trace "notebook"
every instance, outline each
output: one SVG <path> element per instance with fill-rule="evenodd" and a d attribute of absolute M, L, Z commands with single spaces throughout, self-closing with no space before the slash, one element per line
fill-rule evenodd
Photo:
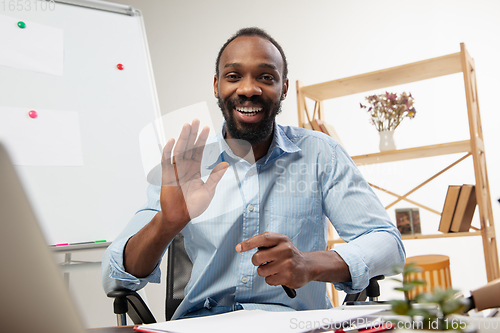
<path fill-rule="evenodd" d="M 55 263 L 20 181 L 4 146 L 0 142 L 0 265 L 1 269 L 0 280 L 1 291 L 0 302 L 0 320 L 2 332 L 18 332 L 85 333 L 83 323 L 64 283 L 62 276 Z"/>

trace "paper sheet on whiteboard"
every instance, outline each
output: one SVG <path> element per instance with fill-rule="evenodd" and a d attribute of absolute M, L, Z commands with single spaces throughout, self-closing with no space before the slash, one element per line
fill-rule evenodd
<path fill-rule="evenodd" d="M 73 111 L 63 111 L 36 109 L 38 116 L 33 119 L 29 117 L 28 113 L 31 109 L 26 109 L 0 106 L 0 140 L 6 145 L 10 152 L 15 165 L 45 166 L 79 166 L 83 165 L 83 157 L 78 113 Z"/>
<path fill-rule="evenodd" d="M 63 76 L 63 30 L 49 26 L 29 21 L 23 20 L 26 26 L 23 30 L 16 25 L 21 20 L 10 17 L 4 15 L 0 15 L 0 43 L 2 50 L 0 53 L 0 65 L 50 74 L 59 76 Z"/>
<path fill-rule="evenodd" d="M 213 136 L 215 132 L 212 120 L 210 116 L 209 110 L 206 102 L 202 102 L 176 110 L 165 115 L 149 124 L 141 131 L 139 139 L 140 143 L 143 166 L 146 177 L 151 184 L 156 183 L 151 179 L 160 166 L 162 151 L 163 147 L 170 138 L 174 138 L 176 142 L 185 123 L 191 123 L 195 118 L 200 120 L 200 132 L 203 127 L 208 126 L 210 130 L 209 136 Z"/>

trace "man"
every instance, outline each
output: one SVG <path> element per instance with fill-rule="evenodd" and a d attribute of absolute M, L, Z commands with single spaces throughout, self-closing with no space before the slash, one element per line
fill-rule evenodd
<path fill-rule="evenodd" d="M 148 204 L 136 214 L 126 229 L 107 250 L 103 263 L 103 282 L 106 292 L 117 286 L 137 290 L 149 282 L 159 282 L 158 263 L 168 245 L 178 232 L 183 231 L 186 249 L 194 265 L 184 300 L 174 314 L 174 318 L 208 315 L 240 309 L 289 310 L 321 309 L 331 307 L 324 282 L 334 282 L 337 288 L 349 292 L 358 292 L 366 287 L 371 276 L 392 274 L 392 266 L 404 264 L 405 254 L 398 231 L 391 223 L 383 207 L 354 164 L 337 142 L 324 134 L 303 129 L 276 125 L 275 118 L 288 92 L 287 63 L 282 48 L 265 32 L 255 27 L 241 30 L 222 47 L 217 58 L 214 91 L 225 119 L 222 131 L 211 145 L 206 145 L 208 132 L 205 127 L 197 138 L 199 121 L 184 126 L 176 145 L 172 139 L 165 145 L 162 162 L 162 186 L 149 186 Z M 329 220 L 347 243 L 325 252 Z M 280 285 L 297 289 L 297 298 L 289 298 Z"/>

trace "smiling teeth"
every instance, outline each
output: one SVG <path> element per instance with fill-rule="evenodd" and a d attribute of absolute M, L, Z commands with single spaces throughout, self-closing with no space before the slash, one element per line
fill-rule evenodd
<path fill-rule="evenodd" d="M 241 113 L 243 113 L 247 116 L 253 116 L 262 111 L 262 108 L 248 107 L 239 107 L 241 108 L 236 108 L 237 111 Z"/>

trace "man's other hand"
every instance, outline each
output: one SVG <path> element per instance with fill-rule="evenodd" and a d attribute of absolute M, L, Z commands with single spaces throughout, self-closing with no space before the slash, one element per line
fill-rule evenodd
<path fill-rule="evenodd" d="M 295 289 L 299 288 L 311 281 L 334 282 L 349 282 L 351 279 L 349 268 L 343 259 L 334 251 L 325 251 L 303 252 L 297 249 L 288 236 L 271 232 L 265 232 L 248 239 L 236 245 L 236 252 L 245 252 L 257 248 L 258 250 L 252 257 L 252 262 L 257 268 L 258 275 L 264 277 L 267 284 L 275 286 L 282 285 Z"/>

